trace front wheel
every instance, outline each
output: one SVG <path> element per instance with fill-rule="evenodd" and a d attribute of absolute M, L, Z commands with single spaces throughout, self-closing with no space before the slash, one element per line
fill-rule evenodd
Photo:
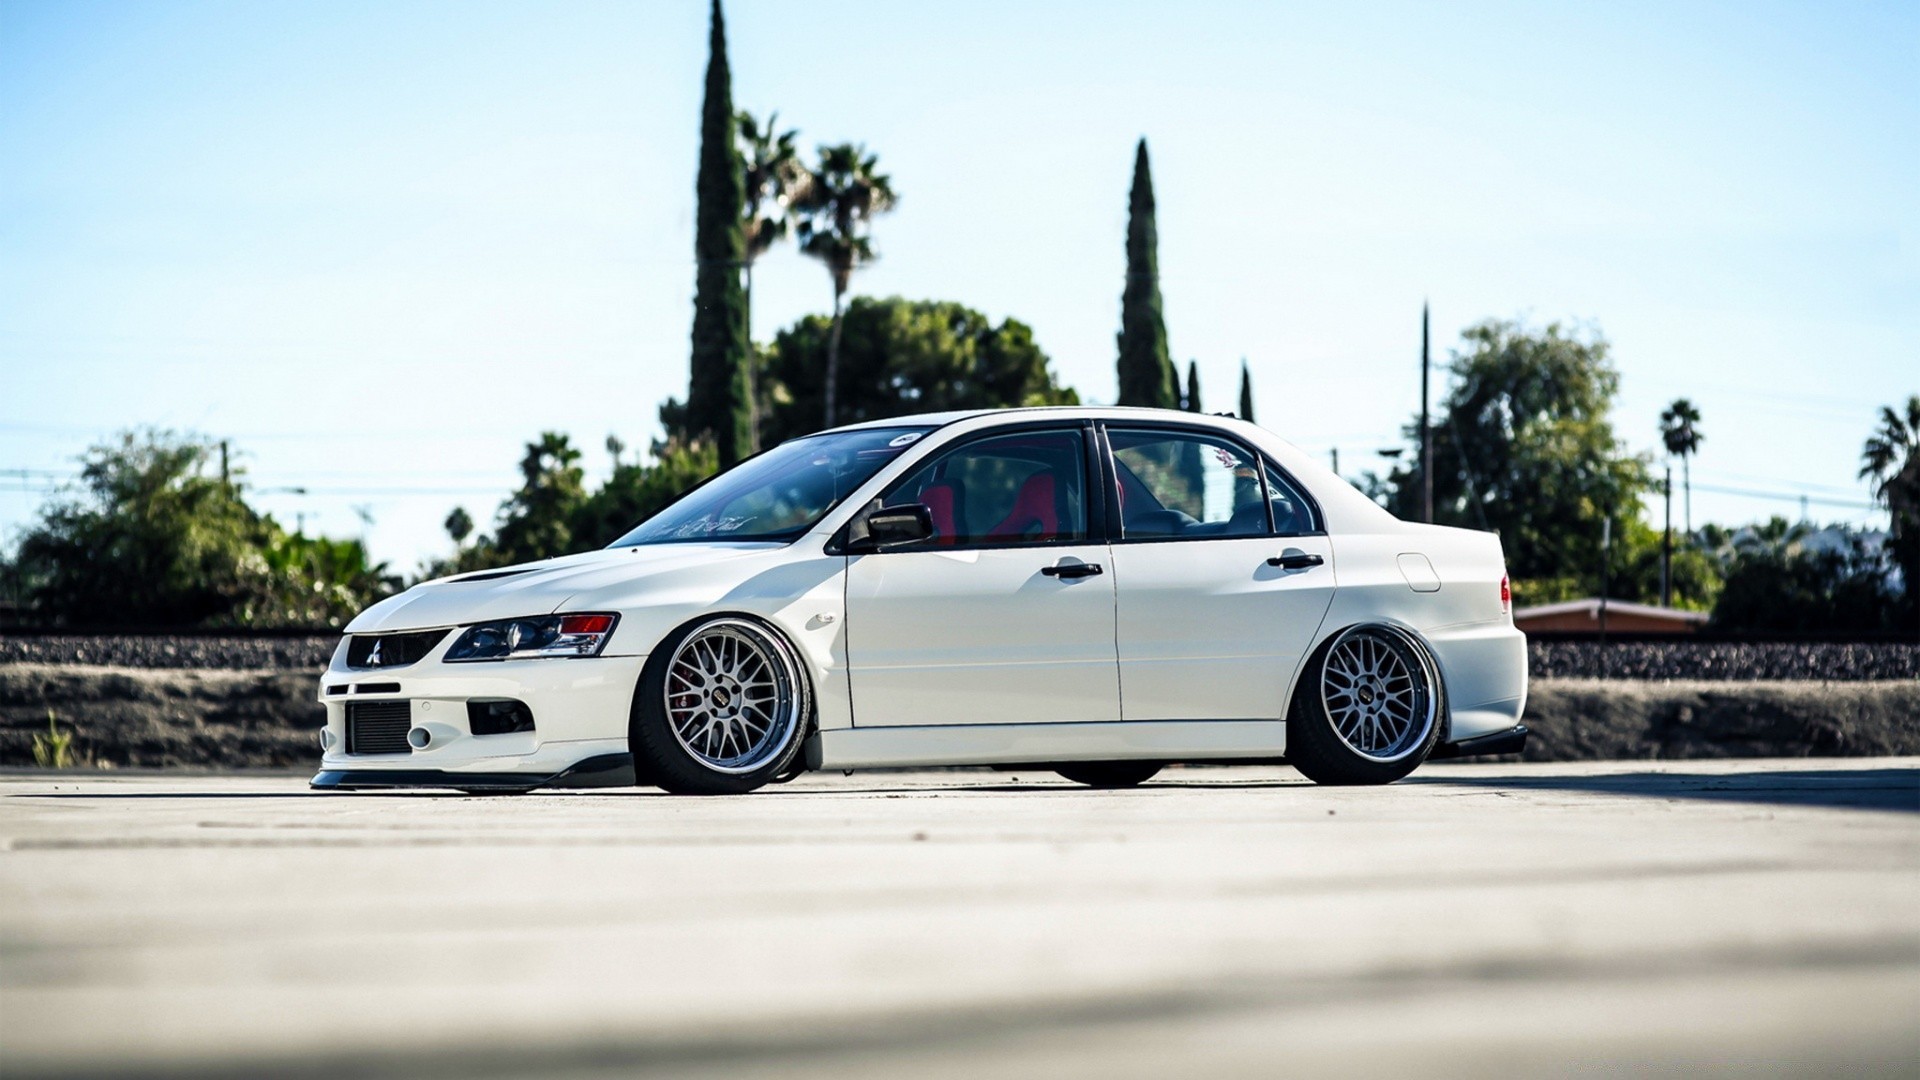
<path fill-rule="evenodd" d="M 1444 687 L 1424 650 L 1403 632 L 1385 626 L 1356 626 L 1340 632 L 1316 653 L 1300 680 L 1288 718 L 1287 749 L 1288 762 L 1316 783 L 1335 785 L 1386 784 L 1405 777 L 1428 756 L 1438 737 L 1445 706 Z"/>
<path fill-rule="evenodd" d="M 798 756 L 811 706 L 808 683 L 792 648 L 778 633 L 756 621 L 739 617 L 719 617 L 692 624 L 670 635 L 653 654 L 643 674 L 630 721 L 630 744 L 638 775 L 669 792 L 691 794 L 746 794 L 783 775 Z"/>

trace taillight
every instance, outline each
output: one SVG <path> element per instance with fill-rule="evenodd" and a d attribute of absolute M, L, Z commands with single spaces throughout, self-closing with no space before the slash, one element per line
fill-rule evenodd
<path fill-rule="evenodd" d="M 1511 612 L 1511 591 L 1509 578 L 1504 572 L 1500 585 L 1500 595 L 1503 611 Z"/>

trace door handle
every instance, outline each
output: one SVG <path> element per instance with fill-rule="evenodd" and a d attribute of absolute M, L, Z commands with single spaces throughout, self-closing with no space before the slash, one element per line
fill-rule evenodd
<path fill-rule="evenodd" d="M 1267 565 L 1292 570 L 1303 569 L 1323 565 L 1324 559 L 1320 554 L 1296 553 L 1271 557 L 1266 560 Z"/>
<path fill-rule="evenodd" d="M 1046 576 L 1067 579 L 1073 579 L 1103 574 L 1103 567 L 1099 564 L 1077 563 L 1056 565 L 1041 568 L 1041 573 Z"/>

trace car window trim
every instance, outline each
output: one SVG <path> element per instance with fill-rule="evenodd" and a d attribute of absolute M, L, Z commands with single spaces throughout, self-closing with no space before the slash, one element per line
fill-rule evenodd
<path fill-rule="evenodd" d="M 1291 473 L 1266 454 L 1234 435 L 1211 428 L 1158 420 L 1112 420 L 1097 421 L 1103 455 L 1106 459 L 1107 493 L 1117 492 L 1118 477 L 1108 429 L 1164 431 L 1177 434 L 1188 434 L 1237 446 L 1251 460 L 1261 463 L 1260 479 L 1268 523 L 1268 532 L 1252 536 L 1157 536 L 1127 537 L 1118 512 L 1118 495 L 1113 493 L 1107 501 L 1111 507 L 1108 517 L 1108 544 L 1188 543 L 1218 541 L 1271 540 L 1326 536 L 1324 518 L 1314 497 Z M 1268 486 L 1266 472 L 1271 467 L 1302 500 L 1307 509 L 1312 529 L 1300 532 L 1279 533 L 1273 517 L 1271 493 Z"/>

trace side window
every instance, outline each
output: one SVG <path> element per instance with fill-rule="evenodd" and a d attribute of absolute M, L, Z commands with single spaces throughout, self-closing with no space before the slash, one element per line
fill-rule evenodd
<path fill-rule="evenodd" d="M 1234 442 L 1197 432 L 1114 428 L 1108 431 L 1118 478 L 1123 538 L 1216 538 L 1268 535 L 1269 519 L 1259 466 L 1249 453 Z"/>
<path fill-rule="evenodd" d="M 1315 532 L 1316 527 L 1311 506 L 1295 486 L 1279 474 L 1271 464 L 1267 462 L 1265 469 L 1268 497 L 1271 503 L 1275 534 L 1281 536 L 1300 535 Z"/>
<path fill-rule="evenodd" d="M 887 506 L 919 502 L 928 506 L 935 527 L 933 546 L 1040 543 L 1082 543 L 1088 538 L 1084 436 L 1078 429 L 1011 434 L 972 441 L 940 456 L 905 479 L 884 499 Z"/>

